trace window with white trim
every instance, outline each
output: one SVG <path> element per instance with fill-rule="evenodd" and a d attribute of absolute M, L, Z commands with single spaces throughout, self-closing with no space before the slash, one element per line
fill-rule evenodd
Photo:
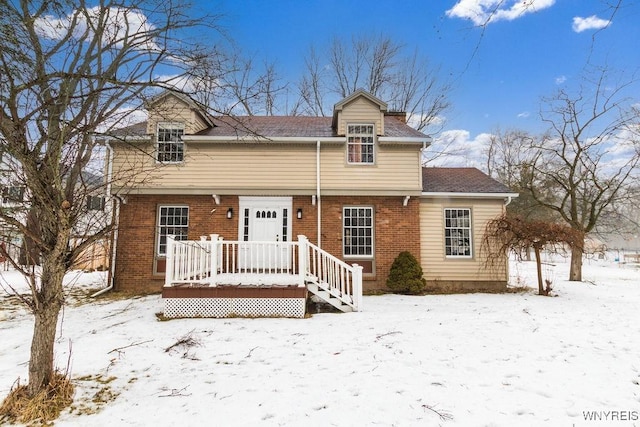
<path fill-rule="evenodd" d="M 373 257 L 374 224 L 373 219 L 373 207 L 343 207 L 343 253 L 345 257 Z"/>
<path fill-rule="evenodd" d="M 184 134 L 184 124 L 180 123 L 170 123 L 163 122 L 158 123 L 157 134 L 157 161 L 165 163 L 181 163 L 184 159 L 184 144 L 182 138 Z"/>
<path fill-rule="evenodd" d="M 158 206 L 157 236 L 157 255 L 162 256 L 166 256 L 167 235 L 174 235 L 176 240 L 187 240 L 188 233 L 189 213 L 189 208 L 185 206 Z"/>
<path fill-rule="evenodd" d="M 105 198 L 100 196 L 88 196 L 87 199 L 87 210 L 96 210 L 103 211 L 105 207 Z"/>
<path fill-rule="evenodd" d="M 445 255 L 448 257 L 463 257 L 468 258 L 472 256 L 472 244 L 471 221 L 471 210 L 466 208 L 447 208 L 444 210 L 445 224 Z"/>
<path fill-rule="evenodd" d="M 359 164 L 374 164 L 374 125 L 370 124 L 349 124 L 347 127 L 347 157 L 348 163 Z"/>
<path fill-rule="evenodd" d="M 2 201 L 4 204 L 17 203 L 24 202 L 25 186 L 15 185 L 14 186 L 10 186 L 2 188 Z"/>

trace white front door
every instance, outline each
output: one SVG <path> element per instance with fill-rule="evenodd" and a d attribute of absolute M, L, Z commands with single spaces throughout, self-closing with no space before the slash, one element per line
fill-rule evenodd
<path fill-rule="evenodd" d="M 241 268 L 254 270 L 271 269 L 286 269 L 290 261 L 290 245 L 275 242 L 291 242 L 291 219 L 292 201 L 291 197 L 240 197 L 239 234 L 239 240 L 253 243 L 241 245 L 239 264 Z"/>

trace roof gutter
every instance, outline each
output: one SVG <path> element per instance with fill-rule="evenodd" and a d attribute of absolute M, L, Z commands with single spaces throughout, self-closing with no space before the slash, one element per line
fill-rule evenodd
<path fill-rule="evenodd" d="M 224 143 L 235 142 L 239 143 L 246 142 L 275 142 L 298 143 L 316 143 L 319 141 L 327 143 L 345 143 L 345 137 L 270 137 L 256 135 L 240 136 L 217 136 L 195 135 L 184 135 L 182 139 L 186 142 L 197 142 L 220 143 Z"/>
<path fill-rule="evenodd" d="M 429 137 L 401 137 L 381 136 L 377 138 L 379 143 L 384 144 L 390 143 L 397 144 L 401 143 L 408 144 L 420 144 L 424 147 L 430 145 L 433 140 Z"/>
<path fill-rule="evenodd" d="M 519 196 L 519 193 L 488 193 L 458 192 L 422 192 L 421 197 L 446 198 L 472 198 L 495 199 L 511 199 Z"/>

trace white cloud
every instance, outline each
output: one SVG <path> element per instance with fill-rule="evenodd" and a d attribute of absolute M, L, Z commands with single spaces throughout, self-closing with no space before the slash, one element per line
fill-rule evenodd
<path fill-rule="evenodd" d="M 599 18 L 595 15 L 586 18 L 578 17 L 573 17 L 573 23 L 572 27 L 575 32 L 579 33 L 583 31 L 594 29 L 600 29 L 605 28 L 611 24 L 611 21 Z"/>
<path fill-rule="evenodd" d="M 121 128 L 145 121 L 148 119 L 147 111 L 136 107 L 122 107 L 111 115 L 108 119 L 103 122 L 97 130 L 97 132 L 110 132 L 111 130 Z"/>
<path fill-rule="evenodd" d="M 439 136 L 435 137 L 431 146 L 426 150 L 424 160 L 428 166 L 455 167 L 476 167 L 480 169 L 485 169 L 484 160 L 486 157 L 486 150 L 491 134 L 485 133 L 480 134 L 472 138 L 469 132 L 465 130 L 451 130 L 442 132 Z"/>
<path fill-rule="evenodd" d="M 566 82 L 567 81 L 567 77 L 563 75 L 555 78 L 555 81 L 556 85 L 560 85 Z"/>
<path fill-rule="evenodd" d="M 475 25 L 484 25 L 502 20 L 512 21 L 529 13 L 533 13 L 550 7 L 555 4 L 555 0 L 459 0 L 452 8 L 446 11 L 447 16 L 454 18 L 470 19 Z"/>
<path fill-rule="evenodd" d="M 530 116 L 530 112 L 526 111 L 521 113 L 520 113 L 516 116 L 519 118 L 528 118 Z"/>
<path fill-rule="evenodd" d="M 426 128 L 422 129 L 423 133 L 429 134 L 438 130 L 441 129 L 446 121 L 446 117 L 442 116 L 428 116 L 424 114 L 408 114 L 407 120 L 407 124 L 412 127 L 417 128 L 420 124 L 425 123 L 430 123 Z"/>
<path fill-rule="evenodd" d="M 103 25 L 104 31 L 102 38 L 102 44 L 113 44 L 119 48 L 125 41 L 136 46 L 141 49 L 153 50 L 157 48 L 151 37 L 154 27 L 143 13 L 134 9 L 113 7 L 105 9 L 98 6 L 84 10 L 76 10 L 66 16 L 59 18 L 51 15 L 47 15 L 36 20 L 35 27 L 40 36 L 56 40 L 62 39 L 71 31 L 74 38 L 89 41 L 94 37 L 92 26 L 97 25 Z M 98 24 L 102 20 L 107 24 Z M 88 25 L 89 20 L 94 25 Z"/>

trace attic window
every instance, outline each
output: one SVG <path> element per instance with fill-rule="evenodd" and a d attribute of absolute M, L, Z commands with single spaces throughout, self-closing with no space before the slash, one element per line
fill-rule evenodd
<path fill-rule="evenodd" d="M 374 126 L 371 124 L 351 124 L 347 126 L 347 157 L 348 163 L 357 164 L 374 164 Z"/>
<path fill-rule="evenodd" d="M 180 123 L 158 123 L 157 140 L 157 161 L 165 163 L 181 163 L 184 159 L 184 144 L 182 140 L 184 133 L 184 124 Z"/>

